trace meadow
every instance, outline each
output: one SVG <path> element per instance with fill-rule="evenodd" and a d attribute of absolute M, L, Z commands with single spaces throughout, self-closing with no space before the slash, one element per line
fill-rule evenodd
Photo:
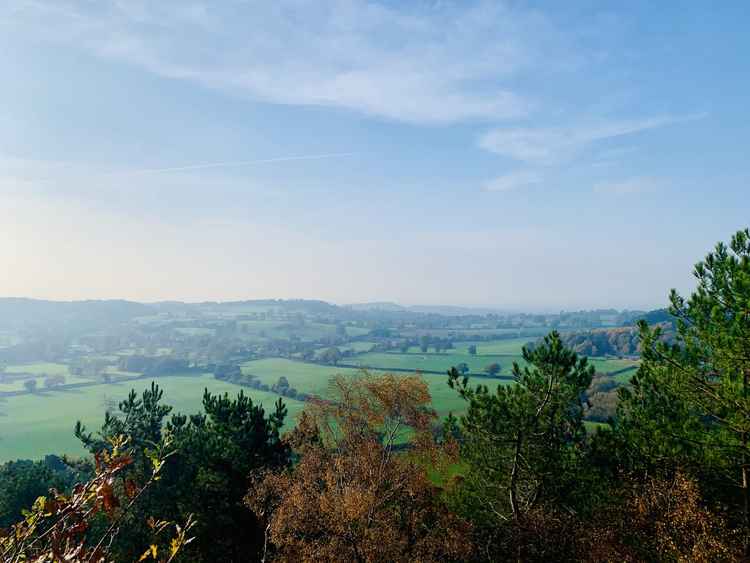
<path fill-rule="evenodd" d="M 73 434 L 73 428 L 77 420 L 81 420 L 90 430 L 97 430 L 103 421 L 106 408 L 126 398 L 131 389 L 135 389 L 139 394 L 150 385 L 150 379 L 141 379 L 131 382 L 101 385 L 69 390 L 43 390 L 37 393 L 8 398 L 0 402 L 0 462 L 21 458 L 37 459 L 51 453 L 78 456 L 86 453 Z M 228 393 L 235 396 L 241 389 L 246 394 L 270 410 L 278 399 L 278 395 L 240 387 L 233 384 L 219 381 L 207 374 L 199 376 L 172 376 L 157 378 L 157 383 L 164 391 L 164 403 L 174 407 L 173 412 L 196 413 L 202 409 L 202 399 L 204 388 L 213 393 Z M 304 405 L 300 401 L 283 398 L 289 412 L 288 424 L 292 424 Z"/>
<path fill-rule="evenodd" d="M 64 375 L 66 383 L 90 382 L 91 379 L 71 375 L 65 363 L 39 362 L 6 366 L 7 381 L 0 383 L 0 391 L 22 391 L 24 379 L 35 378 L 39 389 L 36 393 L 7 397 L 0 401 L 0 462 L 17 458 L 38 458 L 50 453 L 80 455 L 85 453 L 71 432 L 77 419 L 93 430 L 97 429 L 103 420 L 105 409 L 110 408 L 126 397 L 132 387 L 141 393 L 152 381 L 135 373 L 120 372 L 113 365 L 107 368 L 108 373 L 134 380 L 105 384 L 98 384 L 76 389 L 45 389 L 43 383 L 45 375 Z M 451 412 L 458 414 L 465 410 L 465 402 L 447 384 L 446 370 L 464 361 L 473 373 L 481 373 L 488 364 L 496 362 L 501 365 L 501 375 L 510 375 L 513 361 L 523 364 L 521 349 L 530 339 L 524 337 L 487 341 L 457 343 L 454 349 L 442 353 L 414 351 L 407 353 L 385 352 L 367 352 L 375 342 L 351 342 L 342 346 L 356 352 L 355 356 L 343 359 L 342 363 L 371 368 L 374 373 L 397 369 L 440 373 L 422 373 L 432 396 L 433 407 L 441 418 Z M 269 358 L 242 363 L 244 373 L 255 375 L 262 383 L 272 386 L 283 375 L 298 392 L 326 396 L 330 379 L 334 374 L 349 375 L 360 373 L 360 367 L 331 366 L 279 358 Z M 163 376 L 156 379 L 165 392 L 165 403 L 184 413 L 194 413 L 200 411 L 203 390 L 234 395 L 241 390 L 269 408 L 278 399 L 278 395 L 217 380 L 210 374 L 203 375 Z M 631 360 L 596 358 L 591 361 L 601 373 L 611 372 L 638 365 Z M 293 399 L 284 398 L 290 413 L 289 425 L 305 404 Z M 476 379 L 490 385 L 504 385 L 512 383 L 509 379 L 482 379 Z M 615 376 L 618 382 L 626 382 L 632 375 L 632 370 Z M 468 348 L 471 343 L 477 345 L 477 355 L 469 355 Z M 318 329 L 313 322 L 306 327 L 313 331 Z"/>
<path fill-rule="evenodd" d="M 379 352 L 360 354 L 352 358 L 344 359 L 342 363 L 374 368 L 393 369 L 407 369 L 443 372 L 461 363 L 466 363 L 471 373 L 482 373 L 488 364 L 497 363 L 501 366 L 500 375 L 511 375 L 514 361 L 522 367 L 526 364 L 522 357 L 522 348 L 531 340 L 526 337 L 484 341 L 456 343 L 453 349 L 438 354 L 429 349 L 426 354 L 416 347 L 411 347 L 407 353 Z M 638 362 L 630 359 L 608 358 L 589 358 L 589 362 L 594 365 L 598 373 L 609 373 L 638 366 Z M 469 354 L 468 350 L 471 345 L 476 346 L 476 355 Z M 632 372 L 627 372 L 620 377 L 626 379 L 632 376 Z"/>
<path fill-rule="evenodd" d="M 466 363 L 471 373 L 482 373 L 487 365 L 497 362 L 501 367 L 501 374 L 510 375 L 513 361 L 523 362 L 521 356 L 501 355 L 490 355 L 474 356 L 467 354 L 459 354 L 447 353 L 433 354 L 409 353 L 405 354 L 395 353 L 382 353 L 374 352 L 360 355 L 342 360 L 343 363 L 366 367 L 389 369 L 405 369 L 427 371 L 437 371 L 443 373 L 460 363 Z"/>
<path fill-rule="evenodd" d="M 300 392 L 322 396 L 327 396 L 329 379 L 335 375 L 354 375 L 362 372 L 357 368 L 350 368 L 312 364 L 277 358 L 246 362 L 242 367 L 244 373 L 253 374 L 263 383 L 270 385 L 276 383 L 281 376 L 286 377 L 291 387 L 295 388 Z M 433 407 L 440 416 L 445 416 L 450 412 L 459 413 L 465 409 L 465 402 L 447 384 L 447 376 L 442 374 L 423 374 L 431 395 Z M 482 382 L 502 384 L 509 384 L 509 380 L 487 380 L 482 377 Z M 384 370 L 370 370 L 375 374 Z"/>

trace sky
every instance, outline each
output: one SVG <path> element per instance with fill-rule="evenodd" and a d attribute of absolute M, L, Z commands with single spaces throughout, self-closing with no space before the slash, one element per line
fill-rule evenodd
<path fill-rule="evenodd" d="M 51 299 L 220 300 L 267 298 L 317 298 L 339 303 L 377 301 L 549 310 L 607 307 L 644 309 L 665 305 L 669 288 L 691 291 L 693 265 L 718 242 L 750 224 L 749 144 L 750 43 L 745 2 L 530 2 L 303 0 L 245 1 L 144 1 L 0 0 L 0 295 Z"/>

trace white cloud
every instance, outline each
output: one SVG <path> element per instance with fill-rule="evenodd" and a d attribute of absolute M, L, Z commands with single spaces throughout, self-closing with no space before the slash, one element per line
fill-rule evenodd
<path fill-rule="evenodd" d="M 596 184 L 593 188 L 595 193 L 605 194 L 624 195 L 647 193 L 656 190 L 661 186 L 661 182 L 655 178 L 645 177 L 636 177 L 620 181 L 606 182 Z"/>
<path fill-rule="evenodd" d="M 532 171 L 518 171 L 497 177 L 487 182 L 484 187 L 485 191 L 494 192 L 503 192 L 517 189 L 542 182 L 542 178 L 539 173 Z"/>
<path fill-rule="evenodd" d="M 164 77 L 187 80 L 270 103 L 330 106 L 401 121 L 431 123 L 511 118 L 527 115 L 533 102 L 509 84 L 518 73 L 533 68 L 569 65 L 567 49 L 561 35 L 539 14 L 512 9 L 499 2 L 391 4 L 387 5 L 361 0 L 283 0 L 241 3 L 128 2 L 18 1 L 0 17 L 0 32 L 15 33 L 20 38 L 56 42 L 86 50 L 103 58 L 132 64 Z"/>
<path fill-rule="evenodd" d="M 554 165 L 570 160 L 581 151 L 598 141 L 632 134 L 681 122 L 702 118 L 704 114 L 678 117 L 669 116 L 655 117 L 633 120 L 613 120 L 596 123 L 579 125 L 563 128 L 556 127 L 544 128 L 497 128 L 483 135 L 479 140 L 479 146 L 487 151 L 516 160 L 537 165 Z"/>

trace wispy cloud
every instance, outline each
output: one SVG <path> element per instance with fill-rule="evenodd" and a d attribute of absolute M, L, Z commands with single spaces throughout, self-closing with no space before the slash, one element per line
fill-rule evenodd
<path fill-rule="evenodd" d="M 530 185 L 537 184 L 542 181 L 542 176 L 538 173 L 534 171 L 519 171 L 499 176 L 487 182 L 484 187 L 485 191 L 492 192 L 504 192 L 526 187 Z"/>
<path fill-rule="evenodd" d="M 480 137 L 479 146 L 487 151 L 519 161 L 542 166 L 558 164 L 570 160 L 587 147 L 599 141 L 633 134 L 682 122 L 703 118 L 705 113 L 683 116 L 665 116 L 631 120 L 613 120 L 560 128 L 497 128 Z"/>
<path fill-rule="evenodd" d="M 599 183 L 593 187 L 593 192 L 601 194 L 626 195 L 647 193 L 659 189 L 664 183 L 656 178 L 648 177 L 636 177 L 624 180 Z"/>
<path fill-rule="evenodd" d="M 176 172 L 205 169 L 213 168 L 240 167 L 261 164 L 293 161 L 306 160 L 318 160 L 345 157 L 356 154 L 352 152 L 342 152 L 340 153 L 335 153 L 311 155 L 305 155 L 281 157 L 251 160 L 222 162 L 202 163 L 172 167 L 155 168 L 136 170 L 127 172 L 113 173 L 114 174 L 136 175 L 157 173 Z"/>
<path fill-rule="evenodd" d="M 134 65 L 156 74 L 229 91 L 261 101 L 282 104 L 330 106 L 401 121 L 427 123 L 514 118 L 527 114 L 534 102 L 511 81 L 520 72 L 540 67 L 565 66 L 568 50 L 562 35 L 542 15 L 496 2 L 382 4 L 360 0 L 322 0 L 316 3 L 285 0 L 231 4 L 169 1 L 87 2 L 71 0 L 16 1 L 0 19 L 0 31 L 15 32 L 38 40 L 65 43 L 107 59 Z"/>

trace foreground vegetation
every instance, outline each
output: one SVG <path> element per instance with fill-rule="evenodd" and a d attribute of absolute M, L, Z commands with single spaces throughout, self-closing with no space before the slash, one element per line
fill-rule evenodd
<path fill-rule="evenodd" d="M 614 385 L 619 402 L 608 424 L 589 432 L 585 419 L 597 394 L 610 394 L 613 383 L 594 364 L 571 349 L 569 340 L 556 330 L 521 351 L 521 359 L 512 363 L 512 382 L 455 365 L 443 376 L 346 370 L 320 389 L 314 369 L 289 381 L 278 379 L 261 405 L 244 393 L 204 393 L 201 412 L 188 416 L 173 411 L 161 386 L 153 382 L 141 395 L 133 392 L 114 409 L 108 409 L 96 433 L 79 423 L 74 436 L 92 456 L 78 461 L 56 458 L 6 464 L 0 472 L 0 513 L 6 516 L 0 546 L 5 561 L 363 561 L 741 561 L 750 553 L 750 231 L 741 231 L 696 266 L 697 289 L 688 299 L 671 292 L 670 325 L 639 323 L 640 365 L 628 385 Z M 240 369 L 223 367 L 212 381 L 235 388 L 268 385 L 252 376 L 260 365 L 250 360 Z M 447 392 L 464 407 L 445 417 L 435 410 L 437 394 Z M 295 403 L 301 410 L 295 426 L 281 433 Z M 310 391 L 303 401 L 288 398 Z M 393 355 L 410 356 L 408 348 Z"/>

